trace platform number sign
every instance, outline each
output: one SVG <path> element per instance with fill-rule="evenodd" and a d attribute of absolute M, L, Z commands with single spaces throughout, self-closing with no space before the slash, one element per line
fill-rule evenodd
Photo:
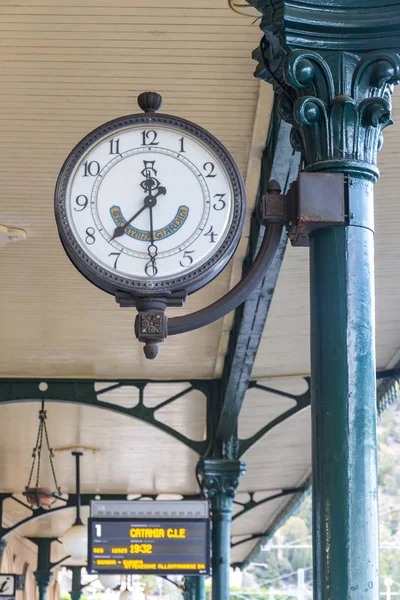
<path fill-rule="evenodd" d="M 16 582 L 15 575 L 11 574 L 0 574 L 0 598 L 3 600 L 6 598 L 15 598 L 16 588 Z"/>

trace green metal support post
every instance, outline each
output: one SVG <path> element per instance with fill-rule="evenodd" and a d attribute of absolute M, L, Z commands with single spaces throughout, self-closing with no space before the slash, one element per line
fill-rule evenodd
<path fill-rule="evenodd" d="M 70 594 L 72 600 L 80 600 L 82 592 L 81 577 L 81 572 L 82 566 L 72 566 L 68 568 L 72 571 L 72 586 Z"/>
<path fill-rule="evenodd" d="M 55 563 L 51 562 L 51 546 L 53 541 L 58 541 L 57 538 L 47 538 L 29 537 L 28 539 L 37 546 L 38 554 L 37 569 L 34 573 L 39 592 L 39 600 L 46 600 L 48 586 L 51 580 L 53 574 L 52 569 L 65 560 L 68 556 L 65 557 Z"/>
<path fill-rule="evenodd" d="M 42 571 L 36 570 L 34 573 L 38 588 L 39 592 L 39 600 L 46 600 L 48 586 L 52 577 L 51 571 Z"/>
<path fill-rule="evenodd" d="M 205 581 L 205 576 L 197 576 L 195 579 L 195 600 L 206 600 Z"/>
<path fill-rule="evenodd" d="M 185 585 L 183 595 L 185 600 L 205 600 L 205 576 L 187 576 L 183 579 L 185 580 Z"/>
<path fill-rule="evenodd" d="M 195 581 L 196 577 L 190 576 L 185 576 L 184 579 L 184 587 L 183 596 L 184 600 L 196 600 L 196 598 L 195 591 L 196 593 L 195 585 Z"/>
<path fill-rule="evenodd" d="M 52 569 L 51 556 L 51 545 L 55 538 L 29 538 L 37 545 L 38 551 L 38 556 L 37 569 L 34 573 L 39 592 L 39 600 L 46 600 L 48 586 L 52 577 L 51 567 Z"/>
<path fill-rule="evenodd" d="M 292 124 L 291 143 L 302 152 L 304 171 L 342 176 L 341 189 L 335 194 L 321 198 L 322 215 L 324 207 L 344 202 L 344 223 L 335 227 L 321 227 L 310 234 L 311 351 L 311 385 L 313 460 L 313 518 L 314 596 L 316 600 L 379 599 L 379 548 L 377 491 L 375 370 L 373 184 L 378 180 L 377 153 L 382 145 L 382 129 L 391 123 L 391 94 L 393 84 L 398 83 L 400 71 L 400 0 L 389 0 L 383 4 L 376 0 L 363 0 L 362 5 L 354 0 L 257 0 L 251 1 L 263 14 L 261 27 L 265 35 L 255 56 L 259 63 L 256 74 L 274 85 L 281 117 Z"/>
<path fill-rule="evenodd" d="M 211 545 L 212 557 L 212 600 L 229 600 L 230 594 L 229 580 L 230 570 L 230 551 L 232 506 L 241 475 L 245 473 L 245 463 L 232 459 L 200 459 L 198 466 L 198 473 L 202 480 L 202 487 L 211 504 L 212 530 L 212 541 Z"/>
<path fill-rule="evenodd" d="M 349 177 L 349 203 L 351 218 L 348 226 L 321 230 L 312 235 L 310 248 L 311 306 L 312 408 L 314 489 L 314 565 L 318 593 L 315 598 L 336 597 L 357 598 L 369 593 L 366 597 L 379 598 L 379 539 L 378 524 L 375 386 L 373 233 L 372 223 L 368 221 L 368 205 L 372 206 L 372 184 Z M 361 208 L 359 218 L 355 217 L 357 206 Z"/>

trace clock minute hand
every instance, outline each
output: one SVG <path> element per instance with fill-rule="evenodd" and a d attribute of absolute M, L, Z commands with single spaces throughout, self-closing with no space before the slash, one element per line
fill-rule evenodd
<path fill-rule="evenodd" d="M 156 275 L 157 271 L 155 263 L 158 250 L 157 246 L 154 243 L 154 237 L 153 214 L 153 208 L 150 204 L 149 208 L 150 224 L 150 236 L 151 242 L 147 250 L 150 258 L 150 262 L 153 268 L 153 276 Z"/>
<path fill-rule="evenodd" d="M 127 226 L 135 220 L 147 207 L 146 203 L 144 206 L 142 206 L 140 210 L 134 214 L 134 216 L 130 219 L 123 225 L 121 226 L 117 226 L 113 233 L 112 240 L 118 237 L 120 237 L 124 235 Z"/>

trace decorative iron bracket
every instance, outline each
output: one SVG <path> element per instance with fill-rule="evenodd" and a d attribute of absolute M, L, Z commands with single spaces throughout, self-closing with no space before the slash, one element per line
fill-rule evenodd
<path fill-rule="evenodd" d="M 282 195 L 279 184 L 275 180 L 270 181 L 267 193 L 262 196 L 258 207 L 260 220 L 264 223 L 281 223 L 287 225 L 289 237 L 293 246 L 309 246 L 309 235 L 317 229 L 331 227 L 345 223 L 346 217 L 346 210 L 345 201 L 347 181 L 343 175 L 339 174 L 301 172 L 296 181 L 291 184 L 286 195 Z M 335 202 L 326 202 L 327 197 L 339 199 Z"/>

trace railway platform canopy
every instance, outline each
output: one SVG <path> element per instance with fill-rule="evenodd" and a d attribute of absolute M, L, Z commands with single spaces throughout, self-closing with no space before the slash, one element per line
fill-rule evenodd
<path fill-rule="evenodd" d="M 377 568 L 376 448 L 375 415 L 397 396 L 400 344 L 398 207 L 400 130 L 394 125 L 382 134 L 383 128 L 400 117 L 400 95 L 392 92 L 400 74 L 400 1 L 290 0 L 117 0 L 2 0 L 0 8 L 0 274 L 0 572 L 25 575 L 25 589 L 16 596 L 60 599 L 56 571 L 62 564 L 79 573 L 87 559 L 69 557 L 61 541 L 76 520 L 76 468 L 79 463 L 81 518 L 86 526 L 91 501 L 210 500 L 212 534 L 211 557 L 214 600 L 229 598 L 229 566 L 244 567 L 314 483 L 314 581 L 321 598 L 361 598 L 354 589 L 370 589 L 370 598 L 378 598 Z M 321 228 L 310 235 L 310 248 L 290 244 L 284 227 L 271 268 L 242 306 L 210 325 L 165 339 L 156 360 L 147 360 L 134 335 L 135 309 L 119 307 L 112 296 L 92 285 L 69 261 L 58 236 L 53 207 L 56 181 L 66 156 L 85 135 L 107 121 L 138 112 L 136 98 L 149 89 L 163 95 L 162 112 L 195 122 L 220 140 L 232 155 L 244 179 L 247 202 L 243 232 L 235 255 L 217 278 L 189 297 L 184 307 L 167 309 L 170 318 L 200 310 L 230 291 L 250 269 L 268 227 L 259 224 L 257 207 L 271 180 L 277 180 L 284 195 L 302 171 L 343 176 L 345 217 L 342 226 Z M 41 411 L 45 409 L 52 463 L 43 444 L 40 484 L 60 495 L 50 507 L 31 508 L 26 491 Z M 201 576 L 192 589 L 193 599 L 202 600 Z M 79 600 L 80 583 L 74 574 L 73 600 Z M 337 201 L 327 193 L 320 205 Z M 364 518 L 364 539 L 357 531 Z"/>

